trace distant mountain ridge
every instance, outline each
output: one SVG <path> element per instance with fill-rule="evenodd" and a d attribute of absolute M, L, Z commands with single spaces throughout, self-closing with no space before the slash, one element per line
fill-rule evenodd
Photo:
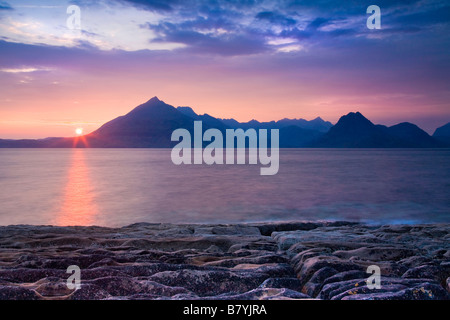
<path fill-rule="evenodd" d="M 207 114 L 199 115 L 190 107 L 174 107 L 154 97 L 148 101 L 138 106 L 125 115 L 116 118 L 104 124 L 92 133 L 80 137 L 13 140 L 0 139 L 0 147 L 47 148 L 91 147 L 98 148 L 164 148 L 173 147 L 177 142 L 171 142 L 171 134 L 175 129 L 184 128 L 192 133 L 194 121 L 202 121 L 203 129 L 215 128 L 225 133 L 226 129 L 280 129 L 280 148 L 300 148 L 304 147 L 317 148 L 434 148 L 450 146 L 450 123 L 437 129 L 433 137 L 412 123 L 402 123 L 389 127 L 374 124 L 358 112 L 352 112 L 341 117 L 334 126 L 329 122 L 324 120 L 319 117 L 310 121 L 302 119 L 283 119 L 278 121 L 260 122 L 253 120 L 241 123 L 234 119 L 220 119 Z"/>
<path fill-rule="evenodd" d="M 180 112 L 197 120 L 208 121 L 214 119 L 215 123 L 220 122 L 229 128 L 235 129 L 238 128 L 247 129 L 252 128 L 257 130 L 260 129 L 280 129 L 286 127 L 292 126 L 296 126 L 308 130 L 313 130 L 325 133 L 334 125 L 331 122 L 325 121 L 319 117 L 315 119 L 310 121 L 303 119 L 287 119 L 287 118 L 277 121 L 264 122 L 260 122 L 256 120 L 252 120 L 248 122 L 239 122 L 234 119 L 228 119 L 214 118 L 207 114 L 202 115 L 198 115 L 192 108 L 188 107 L 176 107 Z"/>
<path fill-rule="evenodd" d="M 334 126 L 315 143 L 314 147 L 331 148 L 433 148 L 446 147 L 443 143 L 432 137 L 427 133 L 415 125 L 407 122 L 402 123 L 389 127 L 374 124 L 358 112 L 354 113 L 352 112 L 338 119 L 340 120 Z"/>
<path fill-rule="evenodd" d="M 436 129 L 432 137 L 450 146 L 450 123 L 448 123 L 443 126 Z"/>
<path fill-rule="evenodd" d="M 292 126 L 296 126 L 308 130 L 313 130 L 325 133 L 334 125 L 331 122 L 325 121 L 319 117 L 310 121 L 303 119 L 284 119 L 276 121 L 264 122 L 260 122 L 256 120 L 252 120 L 248 122 L 242 123 L 239 122 L 234 119 L 218 119 L 231 128 L 239 128 L 246 129 L 250 128 L 259 129 L 280 129 L 286 127 Z"/>

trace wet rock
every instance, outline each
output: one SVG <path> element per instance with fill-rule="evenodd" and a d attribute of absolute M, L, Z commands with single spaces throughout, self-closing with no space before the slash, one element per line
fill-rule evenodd
<path fill-rule="evenodd" d="M 344 251 L 337 251 L 333 253 L 336 256 L 345 259 L 349 259 L 355 257 L 366 260 L 375 261 L 397 261 L 409 257 L 416 255 L 416 250 L 406 249 L 408 248 L 388 247 L 377 247 L 362 247 L 357 249 Z"/>
<path fill-rule="evenodd" d="M 405 272 L 402 277 L 405 278 L 414 278 L 429 279 L 434 280 L 440 283 L 445 283 L 446 279 L 450 274 L 450 267 L 444 267 L 439 265 L 435 266 L 431 265 L 424 265 L 417 267 L 413 268 Z"/>
<path fill-rule="evenodd" d="M 105 258 L 99 261 L 95 262 L 88 266 L 88 268 L 92 268 L 108 266 L 115 266 L 120 265 L 118 262 L 113 259 L 109 258 Z"/>
<path fill-rule="evenodd" d="M 244 250 L 242 249 L 248 250 L 269 251 L 273 252 L 277 250 L 277 245 L 274 241 L 268 240 L 263 240 L 259 240 L 249 241 L 237 243 L 231 246 L 228 251 L 229 253 L 233 253 L 237 251 Z"/>
<path fill-rule="evenodd" d="M 38 300 L 39 298 L 35 291 L 26 288 L 15 286 L 0 286 L 0 300 Z"/>
<path fill-rule="evenodd" d="M 323 225 L 323 224 L 318 223 L 306 222 L 289 222 L 287 223 L 272 223 L 262 224 L 256 225 L 262 235 L 267 236 L 271 236 L 273 232 L 293 231 L 298 230 L 311 230 Z"/>
<path fill-rule="evenodd" d="M 121 271 L 121 269 L 116 269 L 113 267 L 108 266 L 106 267 L 102 267 L 86 269 L 81 269 L 81 280 L 89 280 L 106 277 L 112 276 L 116 276 L 120 277 L 128 275 L 126 273 Z M 68 275 L 65 276 L 68 277 Z"/>
<path fill-rule="evenodd" d="M 399 263 L 400 263 L 409 269 L 412 268 L 422 265 L 428 264 L 432 262 L 432 259 L 422 256 L 413 256 L 400 260 Z"/>
<path fill-rule="evenodd" d="M 450 300 L 450 294 L 446 291 L 440 286 L 436 284 L 425 283 L 414 287 L 401 290 L 395 290 L 391 289 L 390 291 L 382 292 L 377 292 L 364 294 L 360 294 L 348 295 L 342 298 L 342 300 Z"/>
<path fill-rule="evenodd" d="M 260 288 L 283 288 L 290 289 L 296 291 L 301 291 L 302 285 L 301 287 L 301 282 L 296 278 L 269 278 L 264 281 L 260 286 Z"/>
<path fill-rule="evenodd" d="M 61 279 L 47 278 L 48 279 L 43 279 L 44 281 L 41 280 L 39 286 L 34 290 L 37 292 L 41 295 L 47 297 L 67 296 L 68 295 L 74 292 L 74 290 L 73 289 L 69 289 L 67 285 L 67 282 Z"/>
<path fill-rule="evenodd" d="M 352 270 L 350 271 L 346 271 L 337 273 L 328 278 L 323 281 L 323 285 L 324 285 L 337 282 L 341 282 L 354 279 L 361 279 L 368 278 L 369 274 L 368 274 L 364 271 L 356 270 Z"/>
<path fill-rule="evenodd" d="M 214 245 L 211 245 L 210 247 L 205 250 L 205 252 L 210 253 L 222 253 L 222 250 L 218 247 Z"/>
<path fill-rule="evenodd" d="M 87 284 L 91 284 L 102 289 L 104 291 L 113 296 L 124 296 L 142 292 L 144 289 L 143 285 L 138 281 L 132 278 L 128 277 L 115 277 L 111 276 L 109 277 L 100 278 L 93 280 L 87 281 Z"/>
<path fill-rule="evenodd" d="M 311 278 L 303 287 L 302 292 L 308 295 L 308 296 L 315 297 L 320 291 L 325 281 L 329 278 L 333 276 L 337 273 L 337 270 L 331 267 L 327 266 L 318 270 Z"/>
<path fill-rule="evenodd" d="M 253 264 L 257 265 L 275 263 L 288 263 L 289 259 L 284 256 L 276 254 L 264 254 L 260 255 L 257 255 L 241 257 L 207 257 L 207 260 L 203 258 L 204 262 L 200 263 L 199 257 L 192 258 L 192 262 L 197 265 L 217 266 L 231 268 L 241 264 Z"/>
<path fill-rule="evenodd" d="M 107 292 L 98 286 L 91 284 L 85 284 L 81 283 L 81 288 L 77 290 L 70 296 L 69 297 L 70 300 L 100 300 L 109 298 L 110 296 Z"/>
<path fill-rule="evenodd" d="M 141 288 L 141 290 L 146 292 L 146 295 L 150 294 L 154 296 L 172 296 L 180 294 L 191 294 L 192 292 L 182 287 L 174 287 L 166 286 L 156 282 L 147 280 L 144 280 L 140 282 Z"/>
<path fill-rule="evenodd" d="M 307 283 L 315 273 L 321 269 L 326 267 L 336 270 L 336 272 L 340 272 L 354 270 L 362 270 L 363 268 L 357 265 L 335 257 L 325 256 L 318 256 L 306 259 L 303 264 L 297 264 L 295 267 L 295 271 L 297 271 L 297 276 L 303 284 Z"/>
<path fill-rule="evenodd" d="M 267 264 L 261 265 L 253 270 L 256 272 L 260 273 L 264 273 L 267 277 L 289 277 L 293 276 L 293 272 L 292 268 L 289 264 L 281 263 L 274 263 L 272 264 Z"/>
<path fill-rule="evenodd" d="M 261 236 L 260 230 L 256 227 L 239 225 L 218 225 L 220 226 L 202 227 L 195 228 L 194 234 L 205 235 L 211 234 L 212 235 L 230 235 L 253 236 Z"/>
<path fill-rule="evenodd" d="M 181 286 L 191 291 L 200 296 L 217 295 L 228 292 L 242 293 L 259 286 L 268 276 L 257 272 L 239 272 L 217 271 L 183 270 L 178 271 L 167 271 L 155 274 L 148 279 L 168 286 Z"/>
<path fill-rule="evenodd" d="M 0 270 L 0 278 L 11 282 L 18 283 L 30 283 L 35 282 L 43 278 L 52 277 L 56 277 L 63 278 L 67 275 L 65 270 L 43 269 L 35 269 L 20 268 L 16 269 L 8 269 Z"/>
<path fill-rule="evenodd" d="M 377 293 L 378 294 L 384 293 L 385 294 L 389 294 L 393 292 L 399 292 L 408 288 L 404 285 L 400 284 L 392 284 L 390 285 L 384 285 L 379 289 L 371 289 L 364 285 L 356 286 L 352 288 L 338 294 L 333 294 L 331 300 L 341 300 L 352 299 L 348 297 L 356 295 L 361 296 L 361 295 Z"/>
<path fill-rule="evenodd" d="M 438 297 L 442 296 L 437 288 L 444 289 L 437 283 L 431 283 L 425 279 L 414 279 L 392 278 L 381 278 L 381 289 L 369 289 L 366 282 L 366 279 L 350 280 L 331 283 L 324 285 L 318 296 L 321 299 L 326 299 L 339 300 L 345 297 L 354 295 L 384 293 L 393 293 L 402 291 L 407 289 L 420 288 L 424 286 L 431 286 L 436 294 L 434 295 Z"/>
<path fill-rule="evenodd" d="M 306 260 L 313 257 L 320 256 L 331 256 L 332 252 L 330 249 L 322 247 L 315 247 L 317 248 L 313 248 L 302 251 L 293 257 L 291 259 L 291 263 L 296 266 L 296 271 L 298 272 L 301 267 Z"/>
<path fill-rule="evenodd" d="M 204 250 L 214 245 L 223 251 L 227 251 L 233 244 L 239 243 L 249 239 L 237 239 L 240 237 L 212 236 L 200 236 L 198 237 L 177 238 L 155 239 L 148 239 L 144 238 L 138 239 L 131 239 L 124 242 L 122 245 L 140 249 L 148 249 L 164 251 L 175 251 L 185 249 L 189 249 Z"/>
<path fill-rule="evenodd" d="M 299 292 L 285 288 L 258 288 L 244 293 L 231 295 L 227 294 L 209 297 L 204 297 L 201 299 L 208 300 L 269 300 L 300 299 L 311 299 L 311 297 Z"/>
<path fill-rule="evenodd" d="M 83 227 L 17 226 L 0 227 L 0 297 L 8 299 L 235 299 L 302 299 L 306 298 L 335 299 L 448 299 L 450 273 L 450 224 L 375 226 L 343 222 L 294 222 L 212 225 L 139 223 L 121 228 Z M 70 275 L 65 271 L 70 264 L 81 267 L 81 289 L 70 292 L 64 283 Z M 371 275 L 366 272 L 367 267 L 374 264 L 381 268 L 381 290 L 370 290 L 365 281 Z"/>

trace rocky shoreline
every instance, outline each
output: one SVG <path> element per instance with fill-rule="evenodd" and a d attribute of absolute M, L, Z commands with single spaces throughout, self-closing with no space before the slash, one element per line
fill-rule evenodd
<path fill-rule="evenodd" d="M 21 299 L 34 300 L 149 299 L 208 300 L 327 299 L 338 300 L 412 300 L 419 299 L 450 300 L 450 224 L 402 225 L 372 226 L 347 222 L 276 222 L 221 225 L 159 224 L 140 223 L 120 228 L 32 226 L 25 225 L 0 227 L 0 300 Z M 381 289 L 369 289 L 366 282 L 370 275 L 366 272 L 368 265 L 378 265 L 381 271 Z M 70 275 L 66 271 L 73 264 L 81 269 L 81 289 L 68 289 L 66 282 Z"/>

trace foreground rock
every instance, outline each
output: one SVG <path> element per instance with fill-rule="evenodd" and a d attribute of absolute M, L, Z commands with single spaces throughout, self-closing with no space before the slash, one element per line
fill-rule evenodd
<path fill-rule="evenodd" d="M 16 226 L 0 227 L 0 299 L 72 299 L 76 300 L 105 299 L 208 299 L 232 300 L 279 299 L 392 300 L 431 299 L 436 300 L 449 299 L 450 259 L 450 243 L 449 224 L 372 226 L 343 222 L 286 222 L 236 225 L 180 225 L 140 223 L 121 228 L 31 226 Z M 77 290 L 69 289 L 66 282 L 70 274 L 65 272 L 71 264 L 81 268 L 81 287 Z M 369 289 L 366 282 L 368 278 L 367 266 L 377 265 L 381 271 L 381 289 Z"/>

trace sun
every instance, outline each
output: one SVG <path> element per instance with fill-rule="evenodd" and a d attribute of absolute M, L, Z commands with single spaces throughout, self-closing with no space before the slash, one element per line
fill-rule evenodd
<path fill-rule="evenodd" d="M 83 129 L 81 128 L 77 128 L 75 131 L 76 134 L 78 135 L 82 135 L 83 133 Z"/>

